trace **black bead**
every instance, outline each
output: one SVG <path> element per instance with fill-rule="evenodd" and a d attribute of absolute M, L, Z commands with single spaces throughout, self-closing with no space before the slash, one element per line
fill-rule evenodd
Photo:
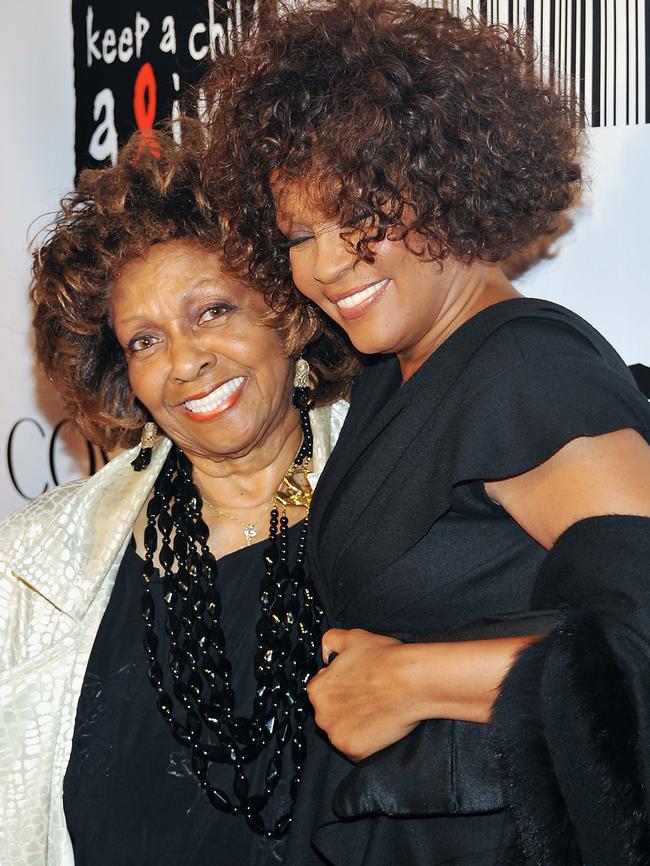
<path fill-rule="evenodd" d="M 197 777 L 201 781 L 203 781 L 207 778 L 208 764 L 206 757 L 197 750 L 192 755 L 191 762 L 192 768 Z"/>
<path fill-rule="evenodd" d="M 259 835 L 265 835 L 265 829 L 264 822 L 260 815 L 253 811 L 246 811 L 246 822 L 253 831 Z"/>
<path fill-rule="evenodd" d="M 155 633 L 152 629 L 146 629 L 144 637 L 144 642 L 145 648 L 149 656 L 155 656 L 157 651 L 158 645 L 158 641 L 157 637 Z"/>
<path fill-rule="evenodd" d="M 173 705 L 172 701 L 169 695 L 165 690 L 160 695 L 158 699 L 158 708 L 162 715 L 168 718 L 171 716 Z"/>
<path fill-rule="evenodd" d="M 266 777 L 266 784 L 270 787 L 275 787 L 280 777 L 282 766 L 282 762 L 279 755 L 274 755 L 270 760 L 267 768 Z"/>
<path fill-rule="evenodd" d="M 155 526 L 147 524 L 144 530 L 144 544 L 145 550 L 149 553 L 153 553 L 156 551 L 158 540 L 157 532 Z"/>
<path fill-rule="evenodd" d="M 212 787 L 206 788 L 209 799 L 214 807 L 221 811 L 228 812 L 232 811 L 230 800 L 226 794 L 222 790 Z"/>
<path fill-rule="evenodd" d="M 243 772 L 236 772 L 234 777 L 233 786 L 233 790 L 235 794 L 241 802 L 246 802 L 248 795 L 248 782 L 246 777 Z"/>
<path fill-rule="evenodd" d="M 142 600 L 142 616 L 147 626 L 152 626 L 154 619 L 154 602 L 150 592 L 147 588 Z"/>
<path fill-rule="evenodd" d="M 276 823 L 275 830 L 276 835 L 279 837 L 283 836 L 288 830 L 291 824 L 292 820 L 292 813 L 287 813 L 280 818 Z"/>

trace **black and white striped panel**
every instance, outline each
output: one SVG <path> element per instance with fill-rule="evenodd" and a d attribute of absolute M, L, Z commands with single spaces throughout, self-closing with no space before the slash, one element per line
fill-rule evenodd
<path fill-rule="evenodd" d="M 650 123 L 650 61 L 647 56 L 650 45 L 650 0 L 468 0 L 449 0 L 440 3 L 459 15 L 471 12 L 490 21 L 527 29 L 534 38 L 538 51 L 537 63 L 546 77 L 575 92 L 584 108 L 588 122 L 593 126 L 629 125 Z M 428 5 L 438 5 L 437 0 L 423 0 Z"/>

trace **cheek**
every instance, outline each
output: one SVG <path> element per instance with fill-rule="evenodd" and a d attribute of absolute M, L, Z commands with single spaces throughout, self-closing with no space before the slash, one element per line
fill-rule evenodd
<path fill-rule="evenodd" d="M 273 358 L 273 361 L 268 360 L 265 372 L 265 377 L 269 387 L 276 399 L 283 399 L 288 390 L 292 387 L 294 375 L 294 363 L 283 358 L 277 356 L 278 348 L 275 355 L 268 354 L 269 359 Z"/>
<path fill-rule="evenodd" d="M 268 325 L 258 325 L 254 330 L 247 334 L 238 347 L 237 358 L 251 370 L 263 394 L 271 395 L 284 390 L 286 383 L 290 378 L 293 382 L 293 374 L 294 362 L 287 357 L 284 346 L 278 332 Z"/>
<path fill-rule="evenodd" d="M 144 393 L 141 384 L 140 378 L 129 365 L 129 383 L 134 396 L 142 403 L 149 408 L 147 404 L 148 402 L 146 393 Z"/>
<path fill-rule="evenodd" d="M 284 403 L 293 386 L 294 370 L 294 363 L 279 355 L 276 347 L 273 354 L 269 351 L 266 361 L 258 371 L 258 380 L 264 402 L 271 405 L 279 405 Z"/>
<path fill-rule="evenodd" d="M 402 239 L 391 239 L 390 234 L 384 240 L 374 246 L 373 251 L 375 255 L 375 264 L 378 269 L 387 271 L 389 276 L 398 277 L 404 275 L 414 276 L 419 272 L 422 266 L 422 260 L 418 254 L 419 251 L 425 251 L 419 237 L 411 237 L 409 241 L 411 250 Z"/>
<path fill-rule="evenodd" d="M 299 291 L 311 300 L 318 301 L 318 285 L 313 282 L 310 278 L 310 272 L 304 257 L 297 253 L 290 253 L 289 258 L 293 281 Z"/>
<path fill-rule="evenodd" d="M 132 362 L 128 364 L 128 376 L 131 389 L 140 402 L 144 404 L 149 411 L 154 411 L 156 406 L 161 401 L 155 397 L 160 389 L 157 386 L 154 371 L 145 369 L 142 364 Z"/>

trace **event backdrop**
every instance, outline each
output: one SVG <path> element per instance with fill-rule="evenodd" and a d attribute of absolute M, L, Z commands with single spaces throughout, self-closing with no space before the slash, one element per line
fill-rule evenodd
<path fill-rule="evenodd" d="M 197 83 L 203 63 L 218 62 L 256 13 L 256 5 L 248 0 L 100 0 L 91 3 L 78 0 L 23 0 L 4 12 L 0 91 L 5 114 L 0 146 L 3 198 L 1 246 L 4 299 L 0 330 L 0 356 L 4 385 L 0 399 L 0 434 L 3 446 L 0 474 L 0 516 L 16 509 L 55 484 L 95 471 L 107 457 L 84 440 L 67 419 L 48 383 L 34 369 L 29 332 L 29 241 L 41 230 L 80 169 L 113 163 L 119 142 L 137 128 L 147 131 L 158 120 L 177 113 L 184 88 Z M 549 255 L 516 280 L 523 294 L 545 297 L 567 305 L 586 317 L 610 339 L 628 363 L 650 366 L 650 305 L 646 263 L 650 138 L 650 67 L 647 62 L 650 22 L 650 0 L 472 0 L 471 4 L 453 0 L 452 9 L 527 28 L 539 47 L 535 61 L 547 76 L 576 91 L 584 104 L 589 126 L 587 168 L 590 181 L 583 203 L 568 231 L 557 242 Z M 199 94 L 197 111 L 210 110 Z"/>

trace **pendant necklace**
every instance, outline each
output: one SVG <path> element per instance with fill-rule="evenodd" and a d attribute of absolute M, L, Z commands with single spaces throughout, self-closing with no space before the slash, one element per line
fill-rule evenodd
<path fill-rule="evenodd" d="M 242 529 L 242 533 L 246 541 L 246 546 L 251 546 L 258 535 L 256 524 L 259 517 L 256 517 L 254 521 L 246 523 L 234 515 L 214 505 L 203 495 L 203 503 L 209 507 L 217 515 L 230 519 L 238 524 Z M 273 502 L 273 499 L 266 503 L 264 510 Z"/>

